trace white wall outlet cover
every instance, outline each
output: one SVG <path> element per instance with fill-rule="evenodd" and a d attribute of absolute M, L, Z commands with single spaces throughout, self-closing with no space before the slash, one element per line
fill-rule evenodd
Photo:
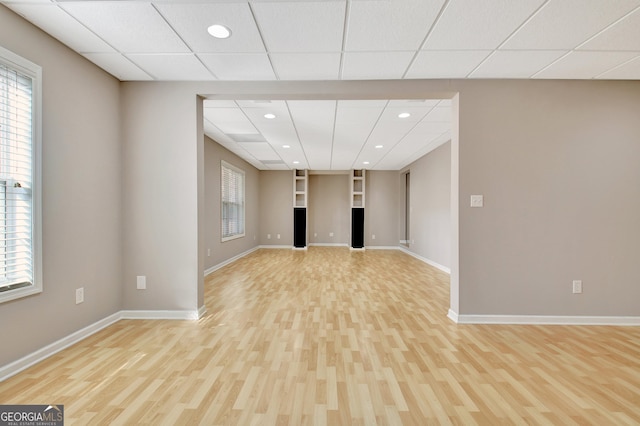
<path fill-rule="evenodd" d="M 81 288 L 76 289 L 76 304 L 79 304 L 84 302 L 84 289 L 83 287 Z"/>
<path fill-rule="evenodd" d="M 146 289 L 146 276 L 137 276 L 137 289 Z"/>
<path fill-rule="evenodd" d="M 470 206 L 473 207 L 483 207 L 483 195 L 471 195 L 470 198 Z"/>

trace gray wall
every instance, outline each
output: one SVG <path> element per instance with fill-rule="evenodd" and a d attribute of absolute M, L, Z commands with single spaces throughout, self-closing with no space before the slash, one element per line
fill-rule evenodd
<path fill-rule="evenodd" d="M 419 256 L 446 268 L 450 268 L 451 262 L 451 205 L 450 201 L 451 185 L 451 143 L 447 142 L 411 164 L 400 173 L 400 193 L 404 193 L 405 183 L 405 172 L 410 171 L 410 242 L 407 249 Z M 403 229 L 399 239 L 404 239 L 404 229 Z"/>
<path fill-rule="evenodd" d="M 210 268 L 246 251 L 250 250 L 258 245 L 259 223 L 259 173 L 257 169 L 206 136 L 204 150 L 205 162 L 205 180 L 204 184 L 205 196 L 204 234 L 205 248 L 205 269 Z M 237 239 L 221 242 L 221 163 L 222 159 L 245 172 L 245 236 Z"/>
<path fill-rule="evenodd" d="M 0 366 L 9 363 L 110 315 L 120 310 L 122 301 L 121 214 L 121 154 L 118 81 L 0 5 L 0 45 L 43 67 L 42 177 L 43 249 L 43 293 L 0 304 Z M 75 305 L 75 288 L 84 287 L 85 303 Z"/>
<path fill-rule="evenodd" d="M 293 171 L 260 171 L 259 176 L 259 201 L 260 209 L 259 220 L 260 224 L 259 245 L 280 245 L 293 246 Z M 270 239 L 266 238 L 268 234 L 272 235 Z M 280 233 L 280 239 L 275 238 Z"/>
<path fill-rule="evenodd" d="M 351 217 L 349 175 L 345 174 L 309 174 L 308 197 L 308 235 L 310 244 L 349 245 L 351 236 L 350 225 Z M 329 233 L 333 233 L 332 238 Z"/>
<path fill-rule="evenodd" d="M 185 83 L 130 82 L 121 84 L 0 5 L 0 44 L 44 67 L 43 150 L 43 229 L 44 293 L 0 305 L 0 341 L 12 342 L 0 351 L 0 364 L 10 362 L 122 309 L 150 309 L 193 310 L 202 304 L 204 257 L 204 143 L 198 94 L 230 99 L 297 99 L 454 98 L 455 117 L 451 149 L 452 248 L 451 253 L 451 309 L 458 314 L 508 314 L 640 316 L 637 258 L 640 248 L 640 136 L 640 82 L 610 81 L 413 80 L 368 82 L 227 82 Z M 469 195 L 484 194 L 485 208 L 469 208 Z M 148 275 L 148 291 L 135 290 L 135 275 Z M 572 279 L 583 279 L 584 294 L 571 295 Z M 86 302 L 75 306 L 74 290 L 84 285 Z"/>
<path fill-rule="evenodd" d="M 398 204 L 400 201 L 397 185 L 398 179 L 398 171 L 366 171 L 365 212 L 365 247 L 372 247 L 378 246 L 389 247 L 398 247 L 398 236 L 396 226 L 398 222 Z M 375 234 L 375 239 L 371 238 Z"/>
<path fill-rule="evenodd" d="M 460 312 L 469 314 L 640 315 L 640 280 L 637 269 L 640 237 L 640 82 L 576 81 L 469 81 L 460 84 L 460 207 Z M 484 194 L 484 208 L 469 208 L 469 197 L 473 194 Z M 574 278 L 583 280 L 584 294 L 573 295 L 571 289 Z"/>

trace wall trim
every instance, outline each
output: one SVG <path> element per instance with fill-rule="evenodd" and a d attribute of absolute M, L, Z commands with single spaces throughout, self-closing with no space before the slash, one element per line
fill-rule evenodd
<path fill-rule="evenodd" d="M 231 263 L 235 262 L 235 261 L 252 253 L 260 248 L 260 246 L 256 246 L 244 252 L 230 258 L 205 270 L 204 273 L 205 277 L 223 267 Z"/>
<path fill-rule="evenodd" d="M 349 244 L 345 243 L 309 243 L 308 246 L 327 247 L 349 247 Z"/>
<path fill-rule="evenodd" d="M 66 336 L 23 357 L 15 361 L 4 366 L 0 366 L 0 382 L 42 361 L 109 326 L 115 323 L 121 319 L 121 312 L 117 312 Z"/>
<path fill-rule="evenodd" d="M 452 274 L 450 268 L 445 266 L 426 258 L 419 255 L 413 252 L 402 246 L 398 246 L 398 249 L 409 255 L 430 265 L 448 274 Z"/>
<path fill-rule="evenodd" d="M 459 315 L 455 312 L 453 310 L 449 309 L 447 315 L 447 317 L 451 320 L 456 323 L 459 323 Z"/>
<path fill-rule="evenodd" d="M 368 245 L 364 247 L 368 250 L 399 250 L 401 249 L 397 246 L 370 246 Z"/>
<path fill-rule="evenodd" d="M 199 319 L 199 310 L 124 310 L 120 311 L 121 319 L 156 319 L 191 320 L 195 320 Z"/>
<path fill-rule="evenodd" d="M 125 319 L 146 319 L 157 320 L 161 319 L 180 320 L 198 320 L 207 309 L 203 306 L 195 311 L 150 310 L 121 310 L 64 337 L 19 359 L 4 366 L 0 366 L 0 382 L 1 382 L 38 363 L 75 344 L 119 321 Z"/>
<path fill-rule="evenodd" d="M 294 247 L 290 245 L 259 245 L 261 246 L 257 246 L 261 249 L 291 249 Z"/>
<path fill-rule="evenodd" d="M 197 314 L 197 319 L 199 319 L 203 317 L 206 313 L 207 312 L 206 307 L 207 306 L 203 305 L 198 309 Z"/>
<path fill-rule="evenodd" d="M 449 310 L 448 317 L 455 322 L 459 324 L 527 325 L 574 325 L 597 326 L 640 326 L 640 317 L 634 316 L 560 316 L 534 315 L 459 315 Z"/>

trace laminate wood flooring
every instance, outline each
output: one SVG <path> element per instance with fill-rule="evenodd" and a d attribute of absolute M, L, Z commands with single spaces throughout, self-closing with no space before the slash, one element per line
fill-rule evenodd
<path fill-rule="evenodd" d="M 351 251 L 345 248 L 310 247 L 308 251 L 259 250 L 206 277 L 206 315 L 198 321 L 156 320 L 122 320 L 0 384 L 0 403 L 64 403 L 67 425 L 300 425 L 304 424 L 335 425 L 521 424 L 594 425 L 640 424 L 640 327 L 459 325 L 448 320 L 449 276 L 401 252 L 381 250 Z"/>

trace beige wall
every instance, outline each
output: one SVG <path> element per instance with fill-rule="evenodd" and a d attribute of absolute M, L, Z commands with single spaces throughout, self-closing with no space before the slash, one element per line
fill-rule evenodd
<path fill-rule="evenodd" d="M 204 184 L 205 196 L 205 222 L 204 226 L 205 254 L 205 270 L 215 266 L 233 257 L 252 249 L 258 245 L 259 223 L 259 171 L 254 167 L 206 136 L 204 153 L 205 157 L 205 180 Z M 245 236 L 237 239 L 221 242 L 221 163 L 222 159 L 245 172 Z"/>
<path fill-rule="evenodd" d="M 0 304 L 0 367 L 121 310 L 122 301 L 121 214 L 121 154 L 118 81 L 0 5 L 0 45 L 41 66 L 43 70 L 42 170 L 43 256 L 43 293 Z M 75 305 L 75 290 L 84 286 L 85 303 Z"/>
<path fill-rule="evenodd" d="M 259 203 L 260 207 L 259 222 L 260 222 L 259 241 L 259 245 L 280 245 L 293 246 L 293 171 L 260 171 L 259 178 Z M 280 234 L 280 239 L 276 239 L 278 234 Z M 268 233 L 272 238 L 267 238 Z"/>
<path fill-rule="evenodd" d="M 451 182 L 451 143 L 447 142 L 411 164 L 400 173 L 400 192 L 404 193 L 405 181 L 404 173 L 410 172 L 410 236 L 409 251 L 446 269 L 450 268 L 451 262 L 451 206 L 450 202 Z M 404 240 L 404 229 L 399 238 Z"/>
<path fill-rule="evenodd" d="M 469 81 L 460 83 L 460 145 L 459 149 L 460 181 L 460 313 L 474 314 L 601 315 L 640 316 L 640 287 L 637 269 L 640 239 L 640 82 L 576 81 Z M 469 208 L 469 197 L 473 194 L 484 194 L 484 208 Z M 583 280 L 584 293 L 576 296 L 571 291 L 573 279 Z"/>
<path fill-rule="evenodd" d="M 351 236 L 350 224 L 351 218 L 349 174 L 311 174 L 309 178 L 308 195 L 308 240 L 309 244 L 349 245 Z"/>
<path fill-rule="evenodd" d="M 397 186 L 398 176 L 398 171 L 366 171 L 366 178 L 365 207 L 365 247 L 373 247 L 377 246 L 390 247 L 398 247 L 398 236 L 396 226 L 398 222 L 398 211 L 399 195 Z M 371 238 L 375 234 L 375 239 Z"/>
<path fill-rule="evenodd" d="M 0 44 L 43 67 L 43 239 L 44 293 L 0 305 L 0 341 L 12 343 L 0 350 L 0 365 L 12 361 L 122 309 L 193 310 L 202 302 L 204 255 L 204 151 L 198 95 L 246 99 L 350 99 L 454 98 L 454 109 L 459 111 L 451 142 L 452 310 L 460 314 L 493 314 L 611 316 L 640 316 L 637 256 L 640 251 L 640 122 L 640 82 L 604 81 L 413 80 L 370 82 L 227 82 L 185 83 L 130 82 L 120 83 L 0 5 Z M 484 194 L 485 208 L 469 208 L 469 195 Z M 147 275 L 148 290 L 135 290 L 135 275 Z M 74 305 L 74 289 L 84 286 L 86 303 Z M 585 293 L 571 295 L 571 280 L 582 279 Z M 348 232 L 333 230 L 347 244 Z M 348 201 L 348 185 L 345 181 L 345 197 Z"/>

